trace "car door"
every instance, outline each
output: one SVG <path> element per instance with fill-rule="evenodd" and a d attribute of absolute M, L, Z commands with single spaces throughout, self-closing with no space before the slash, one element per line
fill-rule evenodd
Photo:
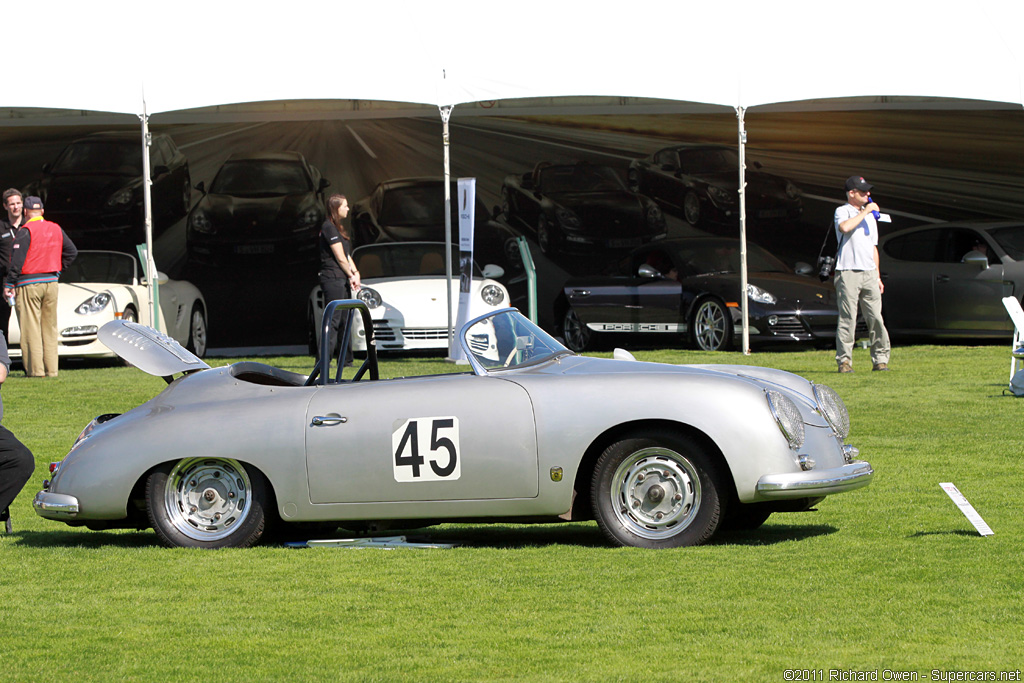
<path fill-rule="evenodd" d="M 593 331 L 611 333 L 680 333 L 686 331 L 682 315 L 682 286 L 677 279 L 661 276 L 650 277 L 638 275 L 640 265 L 646 263 L 651 250 L 646 249 L 634 253 L 626 266 L 634 275 L 596 279 L 590 282 L 582 282 L 567 289 L 567 297 L 581 322 Z M 654 266 L 654 270 L 667 270 L 672 267 L 670 258 L 665 255 L 661 267 Z"/>
<path fill-rule="evenodd" d="M 927 229 L 897 236 L 885 242 L 880 251 L 880 276 L 884 284 L 883 303 L 883 316 L 889 329 L 896 331 L 923 331 L 936 329 L 935 305 L 932 285 L 933 271 L 942 243 L 942 229 Z"/>
<path fill-rule="evenodd" d="M 307 408 L 306 463 L 311 503 L 387 503 L 409 501 L 478 501 L 479 515 L 495 510 L 494 500 L 537 497 L 539 488 L 536 434 L 531 400 L 524 388 L 510 381 L 470 373 L 340 384 L 323 387 L 314 394 Z"/>
<path fill-rule="evenodd" d="M 939 262 L 934 265 L 932 278 L 937 324 L 938 329 L 953 333 L 967 332 L 1013 331 L 1013 326 L 1006 313 L 1001 299 L 1013 293 L 1012 283 L 1005 280 L 1003 266 L 993 247 L 980 232 L 967 228 L 948 228 L 943 235 L 944 239 Z M 985 245 L 989 266 L 984 267 L 976 263 L 962 263 L 963 256 L 973 250 L 977 244 Z"/>
<path fill-rule="evenodd" d="M 679 170 L 679 154 L 673 150 L 663 150 L 654 155 L 653 161 L 648 170 L 648 176 L 645 180 L 644 188 L 646 193 L 673 204 L 680 204 L 682 200 L 679 186 L 680 182 L 676 174 Z"/>

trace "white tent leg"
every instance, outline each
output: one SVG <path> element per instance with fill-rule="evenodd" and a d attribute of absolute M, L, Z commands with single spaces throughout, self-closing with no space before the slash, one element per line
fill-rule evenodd
<path fill-rule="evenodd" d="M 744 117 L 745 109 L 741 107 L 736 107 L 738 122 L 739 177 L 740 245 L 740 259 L 741 289 L 740 293 L 742 317 L 742 344 L 741 348 L 744 354 L 750 355 L 748 310 L 747 251 L 746 235 L 745 172 L 745 153 L 746 133 L 744 125 Z"/>
<path fill-rule="evenodd" d="M 147 279 L 147 285 L 149 292 L 149 303 L 150 325 L 155 329 L 160 331 L 158 295 L 157 271 L 153 251 L 152 220 L 152 206 L 151 191 L 152 181 L 150 167 L 150 150 L 152 139 L 148 126 L 148 116 L 144 99 L 143 99 L 141 119 L 142 127 L 143 175 L 144 219 L 146 250 L 144 269 Z"/>
<path fill-rule="evenodd" d="M 454 359 L 453 347 L 454 339 L 452 308 L 452 269 L 451 252 L 452 236 L 451 213 L 450 180 L 450 152 L 449 121 L 453 106 L 447 105 L 439 107 L 443 125 L 444 175 L 444 181 L 445 242 L 446 247 L 445 252 L 446 278 L 448 349 L 448 360 Z"/>

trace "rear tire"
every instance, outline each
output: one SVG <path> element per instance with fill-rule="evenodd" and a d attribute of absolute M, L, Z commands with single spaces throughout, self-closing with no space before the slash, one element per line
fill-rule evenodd
<path fill-rule="evenodd" d="M 146 504 L 148 518 L 161 543 L 169 547 L 208 548 L 250 547 L 261 539 L 265 526 L 265 506 L 268 499 L 265 480 L 259 472 L 234 460 L 219 458 L 186 458 L 165 469 L 158 470 L 150 474 L 146 482 Z"/>
<path fill-rule="evenodd" d="M 563 336 L 567 348 L 575 352 L 581 352 L 585 350 L 591 342 L 592 334 L 590 330 L 580 320 L 573 307 L 569 306 L 565 313 L 563 320 Z"/>

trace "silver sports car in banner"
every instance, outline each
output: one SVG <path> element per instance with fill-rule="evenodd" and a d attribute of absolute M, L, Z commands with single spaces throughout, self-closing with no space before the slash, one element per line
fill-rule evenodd
<path fill-rule="evenodd" d="M 458 334 L 472 369 L 451 374 L 380 379 L 374 341 L 352 379 L 342 380 L 324 351 L 308 376 L 249 361 L 212 369 L 171 339 L 136 323 L 113 320 L 101 329 L 101 339 L 128 362 L 169 382 L 161 393 L 128 413 L 96 417 L 82 432 L 33 501 L 41 517 L 94 529 L 151 527 L 167 546 L 213 548 L 250 546 L 266 538 L 270 529 L 312 523 L 321 528 L 373 529 L 420 527 L 441 522 L 559 522 L 595 519 L 612 544 L 658 549 L 706 543 L 719 529 L 758 528 L 772 513 L 807 510 L 825 496 L 869 485 L 874 471 L 845 440 L 849 431 L 848 411 L 835 391 L 790 373 L 758 367 L 719 365 L 677 366 L 637 361 L 620 350 L 613 359 L 576 355 L 513 309 L 500 309 L 468 322 Z M 325 312 L 328 320 L 336 307 L 355 310 L 369 331 L 374 327 L 364 302 L 332 301 Z"/>

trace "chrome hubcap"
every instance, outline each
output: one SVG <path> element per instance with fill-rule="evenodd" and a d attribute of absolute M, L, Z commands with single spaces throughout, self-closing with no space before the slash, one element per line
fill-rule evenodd
<path fill-rule="evenodd" d="M 653 447 L 640 450 L 630 456 L 617 468 L 613 480 L 615 484 L 611 493 L 614 497 L 615 512 L 620 522 L 632 533 L 643 538 L 657 540 L 673 537 L 689 526 L 700 508 L 701 488 L 697 471 L 686 458 L 672 450 L 661 447 Z"/>
<path fill-rule="evenodd" d="M 171 522 L 178 531 L 191 539 L 209 541 L 221 539 L 230 534 L 249 514 L 251 482 L 244 468 L 235 460 L 204 459 L 192 458 L 180 461 L 169 474 L 164 497 L 165 509 Z"/>

